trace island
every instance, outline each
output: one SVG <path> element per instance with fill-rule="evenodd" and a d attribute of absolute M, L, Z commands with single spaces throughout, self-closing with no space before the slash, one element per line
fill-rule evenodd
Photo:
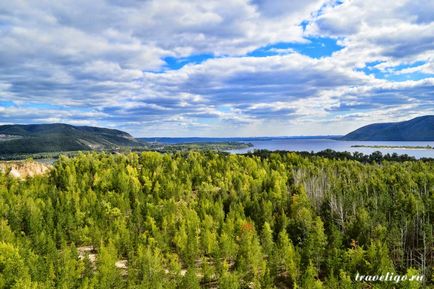
<path fill-rule="evenodd" d="M 430 150 L 434 149 L 434 147 L 429 145 L 423 146 L 409 146 L 391 145 L 353 145 L 350 147 L 357 148 L 368 148 L 387 149 L 398 149 L 417 150 Z"/>

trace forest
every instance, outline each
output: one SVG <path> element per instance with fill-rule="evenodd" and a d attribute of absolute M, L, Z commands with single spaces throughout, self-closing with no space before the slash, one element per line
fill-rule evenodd
<path fill-rule="evenodd" d="M 157 288 L 220 288 L 224 289 L 259 288 L 331 288 L 433 288 L 433 265 L 434 161 L 402 160 L 385 159 L 378 156 L 364 159 L 291 153 L 253 153 L 245 155 L 233 155 L 215 152 L 188 151 L 168 153 L 148 152 L 117 154 L 90 152 L 69 157 L 61 156 L 48 174 L 22 180 L 0 173 L 0 288 L 81 288 Z M 404 275 L 424 275 L 423 281 L 383 282 L 355 281 L 356 274 L 377 275 L 387 272 Z"/>

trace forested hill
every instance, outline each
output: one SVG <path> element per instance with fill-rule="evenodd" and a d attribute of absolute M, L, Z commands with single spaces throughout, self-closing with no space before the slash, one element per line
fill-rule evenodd
<path fill-rule="evenodd" d="M 407 121 L 392 123 L 378 123 L 365 126 L 358 129 L 342 137 L 343 140 L 373 141 L 434 141 L 434 115 L 429 115 L 415 118 Z"/>
<path fill-rule="evenodd" d="M 75 126 L 57 123 L 59 124 L 43 124 L 21 125 L 6 125 L 0 126 L 0 154 L 30 153 L 85 150 L 113 148 L 119 146 L 133 146 L 141 144 L 129 134 L 119 130 L 86 126 Z"/>
<path fill-rule="evenodd" d="M 274 288 L 295 289 L 433 288 L 434 254 L 433 250 L 434 176 L 434 162 L 410 161 L 400 163 L 387 161 L 379 164 L 364 164 L 351 160 L 333 160 L 315 156 L 305 157 L 295 153 L 244 156 L 194 152 L 165 154 L 146 152 L 125 154 L 87 153 L 71 158 L 61 157 L 48 174 L 24 180 L 0 173 L 0 288 L 19 288 L 134 289 L 145 288 L 184 289 L 217 288 L 221 289 Z M 387 273 L 412 276 L 423 275 L 424 281 L 382 282 L 356 282 L 355 275 L 378 275 Z"/>

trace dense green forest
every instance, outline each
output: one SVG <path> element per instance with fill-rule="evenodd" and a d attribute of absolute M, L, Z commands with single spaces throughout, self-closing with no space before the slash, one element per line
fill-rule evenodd
<path fill-rule="evenodd" d="M 276 153 L 237 155 L 193 151 L 167 154 L 152 152 L 121 154 L 89 153 L 59 158 L 50 174 L 21 180 L 0 174 L 0 288 L 228 288 L 433 288 L 433 262 L 434 161 L 392 161 L 375 158 L 366 162 L 292 153 Z M 399 274 L 422 274 L 425 282 L 355 282 L 356 273 L 376 275 L 388 272 Z"/>
<path fill-rule="evenodd" d="M 225 151 L 243 149 L 253 147 L 253 145 L 249 143 L 239 142 L 231 142 L 209 142 L 187 143 L 168 144 L 164 143 L 142 143 L 136 146 L 120 146 L 113 149 L 99 149 L 94 151 L 110 153 L 122 153 L 151 151 L 155 151 L 163 153 L 186 152 L 191 150 L 200 151 Z M 72 157 L 84 151 L 90 151 L 90 149 L 65 151 L 57 150 L 35 153 L 24 153 L 18 151 L 27 151 L 19 146 L 15 146 L 9 142 L 10 146 L 15 148 L 18 152 L 10 153 L 2 153 L 2 149 L 4 144 L 0 142 L 0 160 L 15 160 L 36 159 L 49 161 L 54 160 L 65 154 L 66 156 Z M 44 146 L 44 144 L 38 144 Z"/>

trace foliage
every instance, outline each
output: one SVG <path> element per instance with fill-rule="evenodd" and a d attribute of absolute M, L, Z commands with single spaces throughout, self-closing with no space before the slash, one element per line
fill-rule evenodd
<path fill-rule="evenodd" d="M 395 161 L 365 162 L 292 153 L 270 153 L 235 155 L 193 151 L 168 154 L 149 152 L 123 154 L 89 153 L 59 158 L 50 174 L 21 180 L 0 174 L 0 288 L 366 288 L 373 285 L 377 288 L 420 288 L 432 286 L 434 186 L 434 163 L 430 161 Z M 425 283 L 404 282 L 399 284 L 354 282 L 357 272 L 374 275 L 389 272 L 397 274 L 416 273 L 425 275 Z"/>

